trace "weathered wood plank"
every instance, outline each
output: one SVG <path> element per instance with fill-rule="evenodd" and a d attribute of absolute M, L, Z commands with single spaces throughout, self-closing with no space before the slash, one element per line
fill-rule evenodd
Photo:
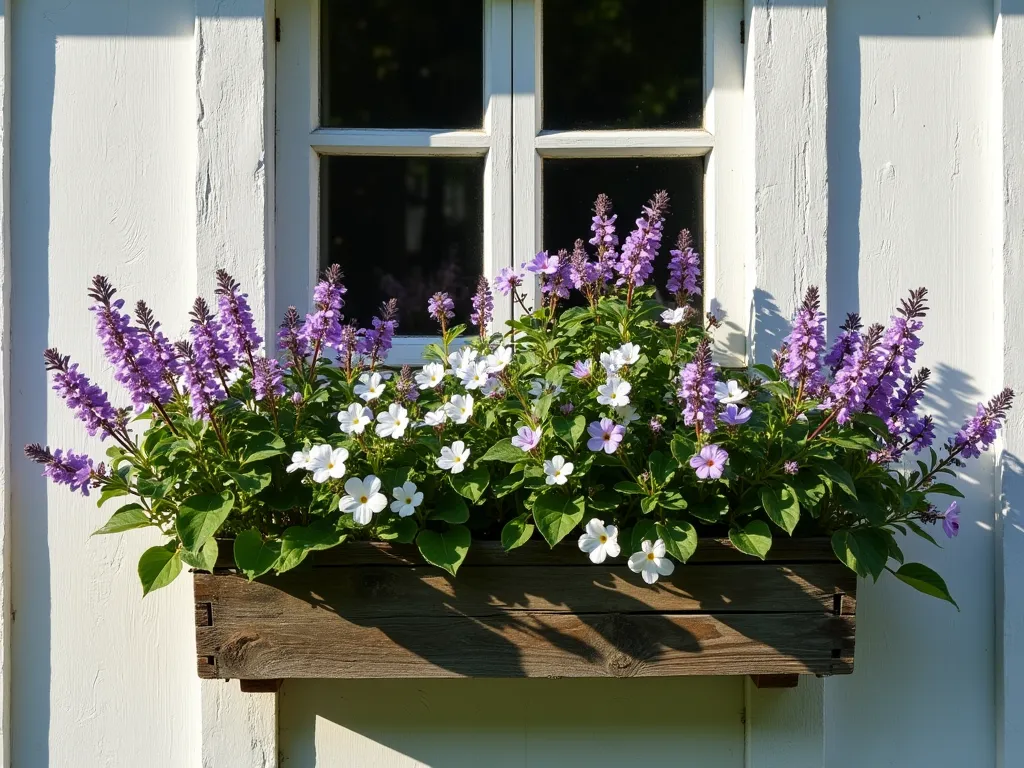
<path fill-rule="evenodd" d="M 290 678 L 571 677 L 605 677 L 774 674 L 838 674 L 852 671 L 855 618 L 805 614 L 522 614 L 487 617 L 398 617 L 375 620 L 373 624 L 358 624 L 320 610 L 315 621 L 296 622 L 288 620 L 197 628 L 198 653 L 215 657 L 215 677 L 249 679 Z"/>
<path fill-rule="evenodd" d="M 455 579 L 434 567 L 310 568 L 250 583 L 242 576 L 196 574 L 197 626 L 210 615 L 213 624 L 288 617 L 306 622 L 311 611 L 323 611 L 354 619 L 395 616 L 488 616 L 511 612 L 545 612 L 578 613 L 694 612 L 707 613 L 763 612 L 824 614 L 833 612 L 836 594 L 845 600 L 843 613 L 853 614 L 856 575 L 842 564 L 799 564 L 788 566 L 755 563 L 724 567 L 717 565 L 688 565 L 649 587 L 623 565 L 581 565 L 558 568 L 557 573 L 540 566 L 513 566 L 463 567 Z M 208 614 L 199 608 L 211 606 Z"/>

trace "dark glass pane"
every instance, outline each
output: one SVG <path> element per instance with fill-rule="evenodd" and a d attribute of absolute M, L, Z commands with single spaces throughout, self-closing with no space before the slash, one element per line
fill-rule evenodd
<path fill-rule="evenodd" d="M 482 126 L 483 102 L 483 0 L 321 0 L 321 124 L 330 127 L 416 128 L 473 128 Z"/>
<path fill-rule="evenodd" d="M 610 197 L 617 215 L 617 229 L 620 243 L 624 242 L 647 201 L 659 190 L 665 189 L 671 197 L 670 209 L 666 219 L 662 249 L 655 264 L 654 283 L 664 297 L 668 273 L 669 250 L 674 247 L 680 229 L 689 228 L 698 251 L 702 249 L 703 193 L 703 158 L 698 158 L 599 159 L 544 160 L 543 165 L 544 205 L 543 242 L 550 252 L 563 248 L 571 250 L 577 237 L 589 242 L 593 202 L 602 191 Z"/>
<path fill-rule="evenodd" d="M 399 300 L 400 335 L 436 335 L 439 329 L 426 312 L 428 298 L 436 291 L 449 291 L 456 303 L 457 322 L 467 321 L 471 310 L 470 301 L 482 270 L 483 234 L 483 184 L 484 158 L 360 157 L 323 157 L 321 172 L 321 267 L 337 262 L 345 272 L 346 296 L 345 316 L 365 327 L 383 302 L 393 297 Z"/>
<path fill-rule="evenodd" d="M 551 129 L 643 128 L 689 128 L 701 126 L 703 105 L 703 0 L 544 0 L 543 15 L 544 128 Z"/>

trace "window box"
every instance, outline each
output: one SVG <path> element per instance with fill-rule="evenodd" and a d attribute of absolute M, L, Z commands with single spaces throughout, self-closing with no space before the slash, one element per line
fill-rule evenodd
<path fill-rule="evenodd" d="M 849 674 L 853 668 L 857 576 L 836 560 L 827 539 L 779 540 L 762 563 L 738 552 L 727 541 L 707 539 L 689 563 L 649 588 L 628 571 L 623 557 L 602 565 L 588 564 L 574 545 L 562 545 L 552 550 L 534 541 L 507 555 L 497 542 L 475 543 L 457 578 L 424 564 L 414 548 L 373 543 L 354 543 L 310 557 L 313 564 L 277 577 L 264 577 L 252 583 L 228 569 L 195 574 L 196 628 L 199 677 L 242 679 L 243 689 L 266 690 L 267 685 L 250 682 L 298 678 L 563 677 L 614 677 L 704 675 L 754 675 L 757 682 L 792 684 L 797 674 Z"/>

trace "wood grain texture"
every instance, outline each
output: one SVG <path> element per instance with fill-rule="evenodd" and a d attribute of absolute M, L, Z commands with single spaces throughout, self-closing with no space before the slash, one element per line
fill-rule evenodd
<path fill-rule="evenodd" d="M 651 588 L 645 585 L 623 565 L 582 566 L 573 548 L 525 548 L 520 557 L 500 554 L 492 547 L 483 545 L 455 579 L 430 566 L 413 565 L 407 549 L 372 544 L 350 545 L 350 559 L 334 558 L 338 565 L 314 565 L 251 583 L 235 573 L 195 574 L 199 676 L 254 680 L 286 678 L 572 677 L 738 674 L 836 674 L 852 672 L 856 578 L 836 562 L 821 562 L 823 551 L 818 540 L 795 540 L 788 545 L 792 562 L 762 563 L 746 557 L 738 563 L 731 546 L 708 546 L 705 562 L 683 566 Z M 575 565 L 562 564 L 574 555 Z"/>

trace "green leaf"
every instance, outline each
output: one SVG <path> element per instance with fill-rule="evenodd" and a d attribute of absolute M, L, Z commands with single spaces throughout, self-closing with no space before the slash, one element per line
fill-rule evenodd
<path fill-rule="evenodd" d="M 234 559 L 237 566 L 247 577 L 251 581 L 266 573 L 273 567 L 280 557 L 281 553 L 281 542 L 274 540 L 265 540 L 257 529 L 252 528 L 237 535 L 234 542 Z"/>
<path fill-rule="evenodd" d="M 865 578 L 869 576 L 876 580 L 884 570 L 889 556 L 888 541 L 884 533 L 876 529 L 863 528 L 851 530 L 838 530 L 832 536 L 832 549 L 840 560 L 860 576 Z"/>
<path fill-rule="evenodd" d="M 451 484 L 458 494 L 468 499 L 475 505 L 479 503 L 490 481 L 490 475 L 485 467 L 477 466 L 471 469 L 467 469 L 460 473 L 449 475 Z"/>
<path fill-rule="evenodd" d="M 719 522 L 721 518 L 728 514 L 729 508 L 728 500 L 723 496 L 715 496 L 708 500 L 692 503 L 687 508 L 688 513 L 700 521 L 712 524 Z"/>
<path fill-rule="evenodd" d="M 258 493 L 269 486 L 272 480 L 272 474 L 269 470 L 261 471 L 254 470 L 246 473 L 226 472 L 227 475 L 232 478 L 240 490 L 251 495 Z"/>
<path fill-rule="evenodd" d="M 779 381 L 779 373 L 771 366 L 764 364 L 758 364 L 753 366 L 753 368 L 763 375 L 768 381 Z"/>
<path fill-rule="evenodd" d="M 949 602 L 959 609 L 956 601 L 952 598 L 942 577 L 930 568 L 920 563 L 905 563 L 895 573 L 896 577 L 924 594 L 944 600 Z"/>
<path fill-rule="evenodd" d="M 175 542 L 172 541 L 163 546 L 156 546 L 146 550 L 141 557 L 138 564 L 138 572 L 143 589 L 144 596 L 153 591 L 169 585 L 180 573 L 182 568 L 181 559 Z"/>
<path fill-rule="evenodd" d="M 648 540 L 653 542 L 657 537 L 654 520 L 646 519 L 640 519 L 633 528 L 630 539 L 631 552 L 638 552 L 641 550 L 643 541 Z"/>
<path fill-rule="evenodd" d="M 415 517 L 409 516 L 404 518 L 393 516 L 377 528 L 377 536 L 384 541 L 396 541 L 403 544 L 409 544 L 414 541 L 419 531 L 419 525 Z"/>
<path fill-rule="evenodd" d="M 730 540 L 737 549 L 746 554 L 754 556 L 764 560 L 771 546 L 772 540 L 771 530 L 765 522 L 760 520 L 752 520 L 745 525 L 743 529 L 734 528 L 730 529 L 729 536 Z"/>
<path fill-rule="evenodd" d="M 646 496 L 647 492 L 635 482 L 631 481 L 620 481 L 614 485 L 614 490 L 621 494 Z"/>
<path fill-rule="evenodd" d="M 687 502 L 680 492 L 672 491 L 667 491 L 662 493 L 662 505 L 665 509 L 676 510 L 684 510 L 688 506 Z"/>
<path fill-rule="evenodd" d="M 890 432 L 884 420 L 874 414 L 866 413 L 854 413 L 852 417 L 854 422 L 865 425 L 881 437 L 888 439 L 890 436 Z"/>
<path fill-rule="evenodd" d="M 912 531 L 920 537 L 928 541 L 937 547 L 941 545 L 925 530 L 915 521 L 911 520 L 907 520 L 906 523 L 909 528 Z"/>
<path fill-rule="evenodd" d="M 180 512 L 175 522 L 175 526 L 184 548 L 193 551 L 198 551 L 209 537 L 213 537 L 229 516 L 234 502 L 234 496 L 229 491 L 221 494 L 205 494 L 190 497 L 180 504 Z"/>
<path fill-rule="evenodd" d="M 527 522 L 529 515 L 524 513 L 508 521 L 503 528 L 501 534 L 501 541 L 503 547 L 507 552 L 524 545 L 532 536 L 536 527 L 531 523 Z"/>
<path fill-rule="evenodd" d="M 788 482 L 790 486 L 795 492 L 798 500 L 801 505 L 810 508 L 816 507 L 820 503 L 827 493 L 827 489 L 824 483 L 817 476 L 813 476 L 809 475 L 791 477 Z"/>
<path fill-rule="evenodd" d="M 544 379 L 554 385 L 561 385 L 566 375 L 572 370 L 572 366 L 565 364 L 557 364 L 548 368 L 544 374 Z"/>
<path fill-rule="evenodd" d="M 817 465 L 827 477 L 849 495 L 853 498 L 857 498 L 856 492 L 853 479 L 848 472 L 835 462 L 830 460 L 818 460 Z"/>
<path fill-rule="evenodd" d="M 495 481 L 492 485 L 493 492 L 496 498 L 501 498 L 513 492 L 523 485 L 525 478 L 524 472 L 518 471 L 506 475 Z"/>
<path fill-rule="evenodd" d="M 210 538 L 205 543 L 199 553 L 196 553 L 184 550 L 180 553 L 182 561 L 193 568 L 209 572 L 213 572 L 215 566 L 219 555 L 219 547 L 216 538 Z"/>
<path fill-rule="evenodd" d="M 649 455 L 648 463 L 652 477 L 658 489 L 665 486 L 672 478 L 678 466 L 676 462 L 664 454 L 658 451 L 655 451 Z"/>
<path fill-rule="evenodd" d="M 136 488 L 140 497 L 157 499 L 165 497 L 173 482 L 173 478 L 167 478 L 160 480 L 148 477 L 139 477 L 136 482 Z"/>
<path fill-rule="evenodd" d="M 91 535 L 100 535 L 118 533 L 134 529 L 151 526 L 152 522 L 141 505 L 134 503 L 123 506 L 117 510 L 103 527 L 95 531 Z"/>
<path fill-rule="evenodd" d="M 965 498 L 964 494 L 960 491 L 956 487 L 946 483 L 936 483 L 924 489 L 927 494 L 940 494 L 952 496 L 959 498 Z"/>
<path fill-rule="evenodd" d="M 406 466 L 388 467 L 383 469 L 378 476 L 381 481 L 383 493 L 390 494 L 393 489 L 403 486 L 410 476 L 413 468 Z"/>
<path fill-rule="evenodd" d="M 125 496 L 129 494 L 127 488 L 116 486 L 112 487 L 108 486 L 103 489 L 97 503 L 97 507 L 101 507 L 110 499 Z"/>
<path fill-rule="evenodd" d="M 340 531 L 329 520 L 319 519 L 307 526 L 293 526 L 286 529 L 281 537 L 279 558 L 274 567 L 278 573 L 283 573 L 297 566 L 305 559 L 309 552 L 328 549 L 343 543 L 347 537 L 346 533 Z"/>
<path fill-rule="evenodd" d="M 646 496 L 642 498 L 640 503 L 641 509 L 644 514 L 649 515 L 659 506 L 660 497 L 657 494 L 652 496 Z"/>
<path fill-rule="evenodd" d="M 877 449 L 878 445 L 877 440 L 874 438 L 856 433 L 848 433 L 825 436 L 821 437 L 823 441 L 837 446 L 854 450 L 871 451 Z"/>
<path fill-rule="evenodd" d="M 431 518 L 454 524 L 459 524 L 464 523 L 469 519 L 470 513 L 468 507 L 461 497 L 450 492 L 446 492 L 438 500 L 435 509 L 430 515 Z"/>
<path fill-rule="evenodd" d="M 577 448 L 586 428 L 586 418 L 581 414 L 577 414 L 571 419 L 561 416 L 557 416 L 552 419 L 552 428 L 556 436 L 573 449 Z"/>
<path fill-rule="evenodd" d="M 424 530 L 417 536 L 416 543 L 421 554 L 427 562 L 441 568 L 455 576 L 466 556 L 471 543 L 471 535 L 469 529 L 461 525 L 454 525 L 444 532 Z"/>
<path fill-rule="evenodd" d="M 657 523 L 655 527 L 658 537 L 664 541 L 668 554 L 682 563 L 686 563 L 696 550 L 698 539 L 695 528 L 687 522 L 681 521 L 665 524 Z"/>
<path fill-rule="evenodd" d="M 247 437 L 244 447 L 242 465 L 247 465 L 262 460 L 280 455 L 285 452 L 285 444 L 283 440 L 272 432 L 264 431 L 251 436 Z"/>
<path fill-rule="evenodd" d="M 606 513 L 615 511 L 621 505 L 622 501 L 620 495 L 610 490 L 604 489 L 599 491 L 586 501 L 587 507 L 593 511 Z"/>
<path fill-rule="evenodd" d="M 584 515 L 585 503 L 583 498 L 571 498 L 559 490 L 551 489 L 539 494 L 534 502 L 533 512 L 536 525 L 547 542 L 552 548 L 581 523 Z"/>
<path fill-rule="evenodd" d="M 791 536 L 799 521 L 800 515 L 800 508 L 794 493 L 788 487 L 778 490 L 766 487 L 761 489 L 761 499 L 763 507 L 771 520 Z"/>
<path fill-rule="evenodd" d="M 520 449 L 511 444 L 511 438 L 505 438 L 494 444 L 478 461 L 496 461 L 514 464 L 522 460 L 526 454 Z"/>
<path fill-rule="evenodd" d="M 688 464 L 689 460 L 695 454 L 695 447 L 693 442 L 678 435 L 672 438 L 670 446 L 672 455 L 680 465 Z"/>

